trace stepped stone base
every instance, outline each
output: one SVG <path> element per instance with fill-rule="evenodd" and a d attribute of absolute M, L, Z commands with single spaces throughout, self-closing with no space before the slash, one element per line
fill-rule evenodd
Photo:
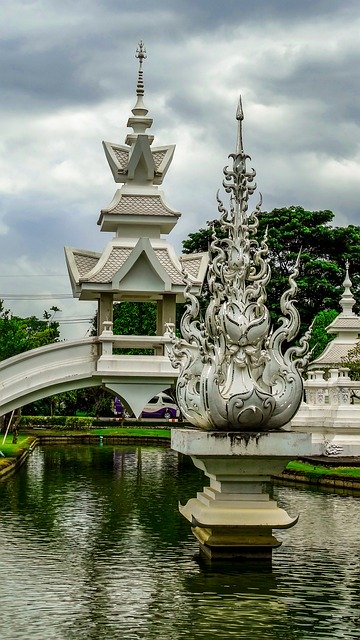
<path fill-rule="evenodd" d="M 191 524 L 193 533 L 199 542 L 200 552 L 209 559 L 249 558 L 266 559 L 271 558 L 272 550 L 282 544 L 272 535 L 272 529 L 288 528 L 296 524 L 298 517 L 292 518 L 269 497 L 265 486 L 272 475 L 280 473 L 293 457 L 308 455 L 311 450 L 311 434 L 285 432 L 243 433 L 235 432 L 209 432 L 193 429 L 178 429 L 172 431 L 172 449 L 190 455 L 195 465 L 202 470 L 210 479 L 210 485 L 184 505 L 179 505 L 179 510 Z"/>

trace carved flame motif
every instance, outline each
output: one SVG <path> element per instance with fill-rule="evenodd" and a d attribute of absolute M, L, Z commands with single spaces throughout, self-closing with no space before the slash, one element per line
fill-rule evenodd
<path fill-rule="evenodd" d="M 300 324 L 299 315 L 293 303 L 297 288 L 295 280 L 298 273 L 298 259 L 289 278 L 289 288 L 281 297 L 280 305 L 282 314 L 279 327 L 271 332 L 269 313 L 266 304 L 266 287 L 271 274 L 267 256 L 267 236 L 259 243 L 255 237 L 258 225 L 258 216 L 262 202 L 261 198 L 254 211 L 248 212 L 248 199 L 256 190 L 255 171 L 247 168 L 248 155 L 244 154 L 242 142 L 242 126 L 243 114 L 240 101 L 236 116 L 238 123 L 238 136 L 237 151 L 229 156 L 232 160 L 232 168 L 225 167 L 223 185 L 230 198 L 229 209 L 225 207 L 217 194 L 221 229 L 227 233 L 225 239 L 218 239 L 214 232 L 209 251 L 210 260 L 207 278 L 210 300 L 203 319 L 200 319 L 200 302 L 191 292 L 191 284 L 188 276 L 184 271 L 186 309 L 181 322 L 181 339 L 176 338 L 170 326 L 171 342 L 169 353 L 173 366 L 180 369 L 177 387 L 177 399 L 184 417 L 197 427 L 208 430 L 238 430 L 242 431 L 279 430 L 294 416 L 302 399 L 303 385 L 299 369 L 306 361 L 308 333 L 300 342 L 299 346 L 284 349 L 284 344 L 292 341 L 297 334 Z"/>

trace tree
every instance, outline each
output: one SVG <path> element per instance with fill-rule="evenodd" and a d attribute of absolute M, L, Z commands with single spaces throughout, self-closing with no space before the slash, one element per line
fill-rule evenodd
<path fill-rule="evenodd" d="M 309 341 L 309 347 L 311 351 L 311 360 L 314 360 L 322 354 L 327 344 L 336 336 L 327 333 L 326 329 L 329 324 L 337 317 L 338 313 L 335 309 L 330 309 L 321 311 L 315 316 Z"/>
<path fill-rule="evenodd" d="M 125 301 L 114 305 L 114 309 L 113 330 L 115 334 L 124 335 L 156 335 L 156 328 L 157 306 L 156 302 L 133 302 Z"/>
<path fill-rule="evenodd" d="M 342 365 L 349 368 L 349 375 L 352 380 L 360 380 L 360 342 L 358 342 L 348 353 L 347 357 L 343 359 Z"/>
<path fill-rule="evenodd" d="M 0 360 L 7 359 L 20 353 L 58 341 L 59 337 L 59 323 L 50 320 L 51 316 L 46 310 L 44 313 L 45 320 L 40 320 L 34 316 L 23 318 L 12 315 L 10 310 L 4 308 L 3 300 L 0 300 Z M 17 417 L 13 424 L 13 441 L 16 441 L 17 433 L 18 417 Z"/>
<path fill-rule="evenodd" d="M 3 301 L 0 299 L 0 361 L 28 350 L 42 346 L 50 343 L 55 342 L 59 339 L 59 323 L 52 321 L 40 320 L 34 316 L 23 318 L 12 315 L 10 310 L 4 308 Z"/>
<path fill-rule="evenodd" d="M 330 211 L 308 211 L 298 205 L 276 209 L 271 212 L 262 212 L 259 216 L 258 240 L 262 238 L 268 228 L 268 236 L 269 258 L 272 271 L 272 278 L 267 288 L 269 309 L 274 323 L 279 316 L 279 299 L 288 286 L 288 277 L 301 250 L 300 272 L 297 280 L 298 286 L 297 307 L 300 313 L 303 333 L 320 310 L 339 309 L 339 301 L 344 273 L 344 263 L 347 258 L 350 263 L 351 277 L 353 284 L 353 293 L 359 306 L 360 298 L 360 227 L 352 225 L 345 227 L 331 227 L 334 214 Z M 218 234 L 220 221 L 211 221 L 206 228 L 190 235 L 183 243 L 185 253 L 207 251 L 213 227 Z"/>

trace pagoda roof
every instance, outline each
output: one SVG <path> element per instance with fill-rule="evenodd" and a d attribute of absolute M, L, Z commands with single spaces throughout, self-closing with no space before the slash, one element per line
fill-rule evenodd
<path fill-rule="evenodd" d="M 326 347 L 323 353 L 315 360 L 309 365 L 309 369 L 319 368 L 323 366 L 327 367 L 343 364 L 343 362 L 347 357 L 349 351 L 354 348 L 355 342 L 350 343 L 348 342 L 343 342 L 333 339 Z"/>
<path fill-rule="evenodd" d="M 153 224 L 160 227 L 160 233 L 168 233 L 176 223 L 181 214 L 176 211 L 171 209 L 164 201 L 161 193 L 157 191 L 154 193 L 136 193 L 134 194 L 123 192 L 120 188 L 115 194 L 113 199 L 107 208 L 102 209 L 98 221 L 103 231 L 116 231 L 119 225 L 129 223 L 134 224 L 144 222 Z"/>
<path fill-rule="evenodd" d="M 114 178 L 115 182 L 126 182 L 129 176 L 129 168 L 131 172 L 131 159 L 134 148 L 127 145 L 120 145 L 113 143 L 103 141 L 104 151 Z M 153 178 L 152 183 L 156 185 L 161 184 L 171 163 L 175 149 L 175 145 L 170 145 L 150 148 L 149 141 L 147 142 L 149 153 L 152 159 L 153 169 Z M 142 141 L 143 152 L 147 151 L 145 146 L 146 141 Z M 149 136 L 143 136 L 143 138 L 149 138 Z"/>
<path fill-rule="evenodd" d="M 69 247 L 65 249 L 66 257 L 74 293 L 77 297 L 89 299 L 99 298 L 99 292 L 112 292 L 122 297 L 122 292 L 131 289 L 133 293 L 142 294 L 150 294 L 150 288 L 146 281 L 146 275 L 152 270 L 153 276 L 151 293 L 155 295 L 166 292 L 182 293 L 184 286 L 184 281 L 182 273 L 182 265 L 184 265 L 195 287 L 200 288 L 206 272 L 208 257 L 206 253 L 182 256 L 180 261 L 171 245 L 162 240 L 151 240 L 147 238 L 133 239 L 122 239 L 116 238 L 109 243 L 102 254 Z"/>
<path fill-rule="evenodd" d="M 312 369 L 324 366 L 327 367 L 341 364 L 343 360 L 347 358 L 348 353 L 356 344 L 360 338 L 360 317 L 352 310 L 356 300 L 352 297 L 351 287 L 352 283 L 349 277 L 348 266 L 346 262 L 346 271 L 345 278 L 343 283 L 344 289 L 340 299 L 340 305 L 342 309 L 338 316 L 330 323 L 326 329 L 327 333 L 331 334 L 335 334 L 333 339 L 326 347 L 322 354 L 316 359 L 309 364 L 309 368 Z"/>
<path fill-rule="evenodd" d="M 327 328 L 327 333 L 338 333 L 339 330 L 344 331 L 360 333 L 360 316 L 354 314 L 350 316 L 344 316 L 340 313 L 330 324 Z"/>

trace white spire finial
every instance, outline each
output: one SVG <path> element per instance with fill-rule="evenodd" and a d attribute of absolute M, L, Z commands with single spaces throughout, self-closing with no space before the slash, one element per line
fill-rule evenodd
<path fill-rule="evenodd" d="M 143 61 L 147 58 L 146 51 L 143 41 L 141 39 L 136 50 L 135 56 L 139 61 L 138 80 L 137 78 L 136 92 L 137 100 L 135 105 L 132 110 L 133 115 L 129 119 L 127 125 L 133 128 L 133 133 L 127 135 L 125 142 L 133 147 L 139 134 L 144 134 L 146 130 L 152 125 L 153 119 L 147 116 L 148 110 L 145 106 L 143 99 L 144 93 L 143 69 L 142 67 Z M 153 136 L 147 136 L 151 145 L 153 140 Z"/>
<path fill-rule="evenodd" d="M 135 55 L 135 57 L 139 60 L 139 64 L 138 79 L 136 92 L 138 96 L 144 96 L 144 87 L 143 74 L 142 63 L 147 57 L 146 53 L 146 49 L 142 40 L 141 40 L 138 45 Z"/>
<path fill-rule="evenodd" d="M 342 295 L 340 300 L 340 304 L 342 308 L 342 314 L 347 315 L 354 315 L 353 307 L 356 302 L 352 294 L 351 289 L 352 284 L 351 280 L 349 276 L 349 262 L 350 261 L 346 260 L 345 265 L 346 272 L 345 274 L 345 278 L 343 282 L 344 291 Z"/>
<path fill-rule="evenodd" d="M 137 84 L 136 88 L 137 102 L 131 112 L 136 116 L 145 116 L 148 112 L 145 106 L 143 101 L 144 91 L 144 87 L 143 70 L 142 65 L 144 60 L 147 58 L 146 49 L 142 40 L 141 39 L 136 50 L 135 56 L 139 61 L 139 66 Z"/>
<path fill-rule="evenodd" d="M 244 115 L 242 105 L 242 101 L 241 96 L 240 94 L 236 114 L 236 118 L 238 122 L 237 136 L 236 153 L 239 154 L 243 152 L 242 128 L 242 122 L 244 119 Z"/>

